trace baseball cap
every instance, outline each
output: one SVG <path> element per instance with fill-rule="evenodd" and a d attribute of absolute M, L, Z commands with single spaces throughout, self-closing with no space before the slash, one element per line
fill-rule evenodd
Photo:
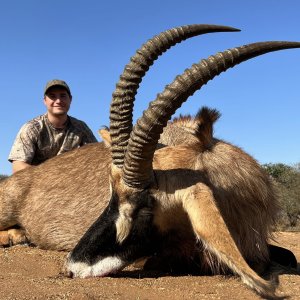
<path fill-rule="evenodd" d="M 65 81 L 57 79 L 53 79 L 55 80 L 51 80 L 47 82 L 44 92 L 44 95 L 46 95 L 47 91 L 51 88 L 55 86 L 61 87 L 65 89 L 71 97 L 70 87 L 69 89 L 69 87 Z"/>

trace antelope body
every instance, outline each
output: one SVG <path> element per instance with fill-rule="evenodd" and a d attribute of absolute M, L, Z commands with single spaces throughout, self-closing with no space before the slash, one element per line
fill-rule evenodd
<path fill-rule="evenodd" d="M 245 283 L 262 296 L 275 297 L 275 286 L 255 273 L 265 269 L 270 261 L 268 241 L 275 223 L 278 209 L 278 203 L 268 176 L 253 158 L 237 147 L 213 137 L 213 124 L 219 117 L 218 111 L 203 108 L 195 118 L 183 117 L 168 123 L 169 119 L 187 98 L 218 74 L 239 63 L 251 58 L 271 51 L 300 47 L 300 42 L 266 42 L 247 45 L 225 51 L 194 65 L 179 76 L 153 101 L 133 128 L 132 123 L 132 112 L 135 95 L 142 77 L 156 58 L 169 47 L 182 40 L 201 33 L 220 31 L 237 31 L 228 27 L 208 25 L 193 25 L 173 29 L 152 39 L 141 48 L 126 66 L 114 93 L 111 106 L 109 131 L 103 130 L 104 143 L 89 145 L 54 158 L 37 167 L 20 171 L 0 184 L 0 231 L 19 223 L 24 228 L 29 239 L 38 246 L 48 249 L 72 250 L 66 263 L 66 270 L 69 276 L 79 277 L 104 276 L 118 271 L 141 257 L 150 257 L 146 265 L 150 266 L 156 259 L 170 263 L 171 268 L 176 268 L 178 264 L 196 266 L 200 272 L 210 272 L 217 273 L 229 270 L 239 275 Z"/>

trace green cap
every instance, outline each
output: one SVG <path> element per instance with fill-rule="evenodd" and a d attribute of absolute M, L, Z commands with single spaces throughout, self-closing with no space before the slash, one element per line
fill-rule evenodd
<path fill-rule="evenodd" d="M 53 79 L 55 80 L 52 80 L 48 82 L 47 83 L 44 91 L 44 95 L 46 95 L 47 91 L 51 88 L 55 86 L 64 88 L 68 93 L 71 96 L 70 88 L 69 87 L 65 81 L 57 79 Z"/>

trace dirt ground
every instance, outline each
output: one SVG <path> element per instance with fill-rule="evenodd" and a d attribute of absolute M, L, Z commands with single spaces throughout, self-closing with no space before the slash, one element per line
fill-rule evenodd
<path fill-rule="evenodd" d="M 242 299 L 251 300 L 260 298 L 245 286 L 237 276 L 173 276 L 152 274 L 130 268 L 123 271 L 114 277 L 83 279 L 74 279 L 66 278 L 59 274 L 67 253 L 52 251 L 47 251 L 25 246 L 14 246 L 13 248 L 0 248 L 0 299 L 72 299 L 76 300 L 87 299 L 162 299 L 168 300 L 195 299 Z M 280 284 L 277 292 L 278 296 L 289 295 L 291 300 L 300 299 L 300 275 L 290 274 L 279 275 Z M 277 233 L 277 239 L 279 244 L 293 251 L 300 262 L 300 232 Z M 300 263 L 298 263 L 298 271 L 300 271 Z"/>

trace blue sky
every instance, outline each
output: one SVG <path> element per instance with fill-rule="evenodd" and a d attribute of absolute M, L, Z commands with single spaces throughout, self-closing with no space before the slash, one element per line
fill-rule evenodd
<path fill-rule="evenodd" d="M 239 28 L 243 31 L 236 33 L 216 33 L 192 38 L 174 47 L 157 60 L 145 77 L 138 92 L 135 104 L 134 121 L 164 87 L 191 65 L 212 54 L 237 46 L 258 41 L 279 40 L 300 41 L 300 2 L 296 0 L 253 0 L 249 1 L 233 0 L 222 1 L 190 0 L 181 1 L 173 0 L 134 1 L 58 0 L 1 1 L 0 18 L 1 53 L 0 60 L 0 88 L 1 92 L 0 131 L 1 142 L 0 153 L 0 174 L 11 174 L 11 166 L 7 159 L 12 144 L 19 129 L 26 121 L 46 111 L 42 101 L 45 83 L 50 79 L 57 78 L 66 80 L 70 86 L 73 94 L 73 101 L 70 115 L 85 121 L 96 135 L 99 128 L 104 125 L 109 125 L 109 107 L 113 90 L 122 70 L 136 50 L 148 39 L 164 30 L 177 26 L 197 23 L 226 25 Z M 300 119 L 299 115 L 300 109 L 300 49 L 293 49 L 268 54 L 246 62 L 231 69 L 211 81 L 186 102 L 176 114 L 195 114 L 202 105 L 219 109 L 222 115 L 215 128 L 215 136 L 236 144 L 255 157 L 260 163 L 279 162 L 290 164 L 300 162 Z"/>

